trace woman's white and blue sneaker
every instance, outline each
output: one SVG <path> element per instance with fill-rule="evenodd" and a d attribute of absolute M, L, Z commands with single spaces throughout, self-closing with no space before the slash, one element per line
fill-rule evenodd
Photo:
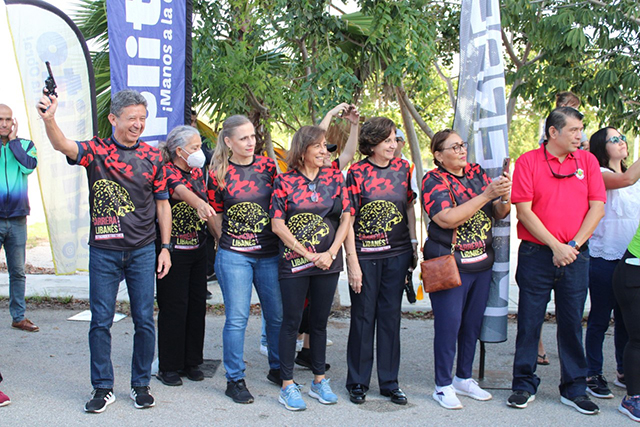
<path fill-rule="evenodd" d="M 461 379 L 456 376 L 453 381 L 452 385 L 455 390 L 456 394 L 465 396 L 470 397 L 476 400 L 482 401 L 486 401 L 492 399 L 492 395 L 488 392 L 481 388 L 475 380 L 471 378 L 465 379 Z"/>
<path fill-rule="evenodd" d="M 447 409 L 462 409 L 463 406 L 458 398 L 457 399 L 455 388 L 451 385 L 441 387 L 437 386 L 432 396 L 441 406 Z"/>
<path fill-rule="evenodd" d="M 298 385 L 294 384 L 289 384 L 285 389 L 281 389 L 279 395 L 279 402 L 284 405 L 286 409 L 293 411 L 301 411 L 306 409 L 306 405 L 302 398 Z"/>
<path fill-rule="evenodd" d="M 640 422 L 640 395 L 633 396 L 625 396 L 622 401 L 618 409 L 622 413 L 626 415 L 630 418 L 635 421 Z"/>
<path fill-rule="evenodd" d="M 337 395 L 334 394 L 329 384 L 330 380 L 322 379 L 321 382 L 316 384 L 313 380 L 309 392 L 309 396 L 318 400 L 320 403 L 329 405 L 337 403 L 338 399 Z"/>

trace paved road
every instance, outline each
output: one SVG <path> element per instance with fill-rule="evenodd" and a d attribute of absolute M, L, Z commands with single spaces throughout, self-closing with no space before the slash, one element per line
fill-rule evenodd
<path fill-rule="evenodd" d="M 258 351 L 260 321 L 258 317 L 251 317 L 246 339 L 247 385 L 257 400 L 251 405 L 237 405 L 224 395 L 225 384 L 224 369 L 220 368 L 214 377 L 198 383 L 186 380 L 183 387 L 166 387 L 153 377 L 151 385 L 158 406 L 148 410 L 135 410 L 128 396 L 128 391 L 133 328 L 129 317 L 113 326 L 113 359 L 115 368 L 117 401 L 102 414 L 86 414 L 81 410 L 91 391 L 89 376 L 88 323 L 66 321 L 74 311 L 49 309 L 28 309 L 28 316 L 42 328 L 40 333 L 30 334 L 10 328 L 6 299 L 0 305 L 0 368 L 5 378 L 0 388 L 14 400 L 12 404 L 0 409 L 0 426 L 86 426 L 161 425 L 165 426 L 305 425 L 406 426 L 410 425 L 531 426 L 562 425 L 567 426 L 595 426 L 632 425 L 629 419 L 618 413 L 616 409 L 623 394 L 622 390 L 614 387 L 615 400 L 598 401 L 602 412 L 595 416 L 585 416 L 560 403 L 557 388 L 559 373 L 554 324 L 545 325 L 544 337 L 552 365 L 538 369 L 543 381 L 536 400 L 525 411 L 505 407 L 508 390 L 494 390 L 494 400 L 486 402 L 477 402 L 461 396 L 464 410 L 447 411 L 432 400 L 433 382 L 432 345 L 433 321 L 402 320 L 402 359 L 400 383 L 409 398 L 409 404 L 401 408 L 378 395 L 375 373 L 366 405 L 357 406 L 350 403 L 344 385 L 346 374 L 345 354 L 349 322 L 344 319 L 331 320 L 329 334 L 335 344 L 328 348 L 328 361 L 333 365 L 328 375 L 340 400 L 335 406 L 323 406 L 306 395 L 312 376 L 309 370 L 295 369 L 295 380 L 306 384 L 304 394 L 309 409 L 301 413 L 287 412 L 277 401 L 278 388 L 266 380 L 267 360 Z M 491 379 L 509 378 L 515 340 L 515 324 L 509 324 L 509 340 L 505 343 L 488 345 L 487 369 Z M 221 333 L 224 317 L 208 315 L 205 359 L 221 359 Z M 606 375 L 612 379 L 614 373 L 612 336 L 606 336 Z"/>

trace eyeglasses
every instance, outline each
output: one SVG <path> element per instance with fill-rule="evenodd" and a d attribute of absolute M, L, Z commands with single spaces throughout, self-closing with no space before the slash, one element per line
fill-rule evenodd
<path fill-rule="evenodd" d="M 627 143 L 627 139 L 625 135 L 621 135 L 619 136 L 614 136 L 605 141 L 607 142 L 605 143 L 620 144 L 625 144 Z"/>
<path fill-rule="evenodd" d="M 576 165 L 576 169 L 573 173 L 564 175 L 565 174 L 559 174 L 553 171 L 550 164 L 547 154 L 546 145 L 545 145 L 544 149 L 544 153 L 545 159 L 549 168 L 549 169 L 554 177 L 560 179 L 569 178 L 577 174 L 579 169 L 577 161 L 577 159 L 574 155 L 573 158 L 574 160 Z"/>
<path fill-rule="evenodd" d="M 311 201 L 315 203 L 316 202 L 318 202 L 319 196 L 317 191 L 317 183 L 315 182 L 309 182 L 308 185 L 309 190 L 312 192 L 311 197 Z"/>
<path fill-rule="evenodd" d="M 467 142 L 463 142 L 460 144 L 455 144 L 449 147 L 445 148 L 442 149 L 442 151 L 450 149 L 454 149 L 453 150 L 456 154 L 460 153 L 463 148 L 466 151 L 468 147 L 468 143 Z"/>

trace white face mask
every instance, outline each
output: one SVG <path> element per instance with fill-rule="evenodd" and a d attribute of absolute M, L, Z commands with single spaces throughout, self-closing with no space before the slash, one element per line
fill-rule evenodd
<path fill-rule="evenodd" d="M 185 159 L 181 156 L 187 163 L 189 167 L 194 168 L 202 168 L 204 165 L 206 160 L 204 152 L 200 149 L 201 150 L 195 151 L 196 152 L 190 154 L 187 159 Z"/>

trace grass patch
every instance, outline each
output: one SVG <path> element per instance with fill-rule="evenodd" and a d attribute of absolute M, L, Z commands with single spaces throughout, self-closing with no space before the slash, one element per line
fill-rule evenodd
<path fill-rule="evenodd" d="M 27 225 L 27 237 L 26 248 L 28 249 L 48 243 L 49 241 L 48 231 L 46 223 L 42 222 L 35 223 Z"/>

